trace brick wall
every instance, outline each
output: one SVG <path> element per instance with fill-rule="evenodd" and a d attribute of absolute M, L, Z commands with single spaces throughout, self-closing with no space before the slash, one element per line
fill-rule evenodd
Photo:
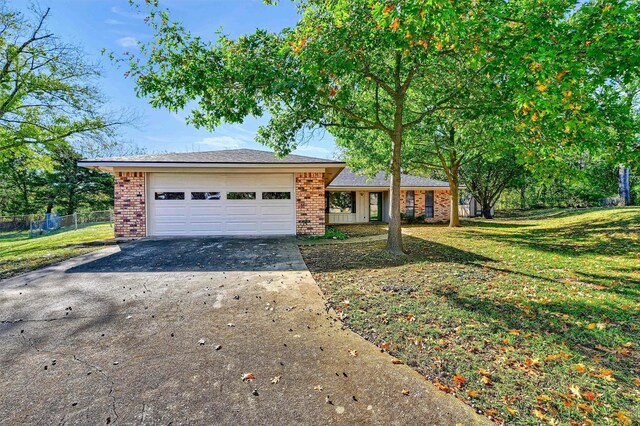
<path fill-rule="evenodd" d="M 118 238 L 137 238 L 146 236 L 145 195 L 145 176 L 144 172 L 121 172 L 115 171 L 114 202 L 114 220 L 115 236 Z"/>
<path fill-rule="evenodd" d="M 428 222 L 439 222 L 448 221 L 450 217 L 450 192 L 449 188 L 444 190 L 434 190 L 434 217 L 426 220 Z"/>
<path fill-rule="evenodd" d="M 296 197 L 296 233 L 299 235 L 324 235 L 325 231 L 325 199 L 324 195 L 325 191 L 324 173 L 320 172 L 295 173 Z"/>
<path fill-rule="evenodd" d="M 426 222 L 440 222 L 449 220 L 450 212 L 450 192 L 449 188 L 444 190 L 434 190 L 434 217 L 425 219 Z M 414 190 L 415 212 L 415 217 L 421 216 L 425 214 L 426 206 L 426 190 Z M 402 215 L 406 213 L 406 190 L 401 190 L 400 195 L 401 211 Z"/>

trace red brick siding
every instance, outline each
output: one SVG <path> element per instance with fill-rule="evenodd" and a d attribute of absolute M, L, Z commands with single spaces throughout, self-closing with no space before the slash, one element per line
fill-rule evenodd
<path fill-rule="evenodd" d="M 445 189 L 443 190 L 434 190 L 434 217 L 425 219 L 426 222 L 440 222 L 449 220 L 450 212 L 450 189 Z M 421 216 L 425 214 L 426 206 L 426 190 L 414 190 L 415 212 L 415 217 Z M 401 209 L 401 213 L 406 214 L 406 190 L 401 190 L 400 195 Z"/>
<path fill-rule="evenodd" d="M 114 203 L 114 220 L 115 236 L 119 238 L 137 238 L 146 236 L 145 194 L 145 176 L 144 172 L 115 172 Z"/>
<path fill-rule="evenodd" d="M 299 235 L 324 235 L 325 231 L 325 199 L 324 195 L 325 191 L 324 173 L 320 172 L 295 173 L 296 197 L 296 233 Z"/>

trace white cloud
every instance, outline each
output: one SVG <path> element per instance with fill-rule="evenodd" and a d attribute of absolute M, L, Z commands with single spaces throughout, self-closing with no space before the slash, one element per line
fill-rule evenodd
<path fill-rule="evenodd" d="M 304 145 L 306 146 L 301 146 L 297 148 L 294 152 L 294 154 L 298 154 L 302 155 L 313 156 L 329 159 L 333 158 L 332 157 L 332 152 L 328 149 L 322 147 L 310 145 Z"/>
<path fill-rule="evenodd" d="M 118 39 L 116 41 L 122 48 L 135 47 L 137 44 L 138 40 L 134 37 L 130 36 L 126 36 Z"/>
<path fill-rule="evenodd" d="M 119 20 L 113 19 L 106 19 L 104 22 L 105 24 L 110 25 L 123 25 L 126 23 L 124 22 Z"/>
<path fill-rule="evenodd" d="M 237 149 L 243 147 L 247 142 L 246 138 L 237 136 L 231 136 L 225 135 L 223 136 L 218 136 L 206 137 L 196 143 L 196 145 L 204 145 L 211 148 L 218 150 L 225 149 Z"/>
<path fill-rule="evenodd" d="M 130 12 L 124 11 L 115 6 L 111 7 L 111 12 L 119 16 L 131 19 L 139 19 L 141 20 L 145 18 L 144 14 L 134 12 Z"/>

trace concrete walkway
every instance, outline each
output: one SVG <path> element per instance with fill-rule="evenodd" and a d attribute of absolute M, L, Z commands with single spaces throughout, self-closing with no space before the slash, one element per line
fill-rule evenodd
<path fill-rule="evenodd" d="M 0 282 L 0 424 L 140 424 L 319 425 L 342 424 L 453 425 L 491 424 L 460 401 L 439 391 L 408 366 L 392 364 L 392 358 L 350 331 L 341 330 L 341 323 L 327 313 L 323 296 L 304 264 L 293 239 L 182 239 L 178 240 L 146 240 L 108 248 L 53 266 Z"/>

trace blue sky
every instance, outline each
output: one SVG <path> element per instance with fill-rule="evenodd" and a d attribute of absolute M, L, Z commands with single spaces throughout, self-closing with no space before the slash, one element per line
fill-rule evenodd
<path fill-rule="evenodd" d="M 136 98 L 133 81 L 124 77 L 124 69 L 119 68 L 101 54 L 103 48 L 117 53 L 127 50 L 135 50 L 136 41 L 149 41 L 153 34 L 144 23 L 144 10 L 138 11 L 129 5 L 128 0 L 39 0 L 37 5 L 42 8 L 50 7 L 52 12 L 47 27 L 64 41 L 79 45 L 87 54 L 87 59 L 99 63 L 104 76 L 98 83 L 109 102 L 109 109 L 131 109 L 142 117 L 137 127 L 122 129 L 122 139 L 146 148 L 149 153 L 164 151 L 175 152 L 243 148 L 268 149 L 252 141 L 257 128 L 265 120 L 248 117 L 242 125 L 222 125 L 213 132 L 195 129 L 184 122 L 186 112 L 174 114 L 167 111 L 151 108 L 146 100 Z M 170 10 L 172 19 L 183 22 L 186 28 L 204 37 L 214 37 L 214 32 L 221 27 L 225 33 L 233 37 L 262 28 L 277 30 L 294 25 L 298 18 L 295 7 L 291 2 L 284 0 L 277 6 L 266 6 L 259 0 L 160 0 L 160 4 Z M 297 150 L 296 154 L 328 158 L 333 158 L 335 148 L 332 137 L 323 131 L 310 142 Z M 20 0 L 9 1 L 11 7 L 26 10 L 28 2 Z"/>

